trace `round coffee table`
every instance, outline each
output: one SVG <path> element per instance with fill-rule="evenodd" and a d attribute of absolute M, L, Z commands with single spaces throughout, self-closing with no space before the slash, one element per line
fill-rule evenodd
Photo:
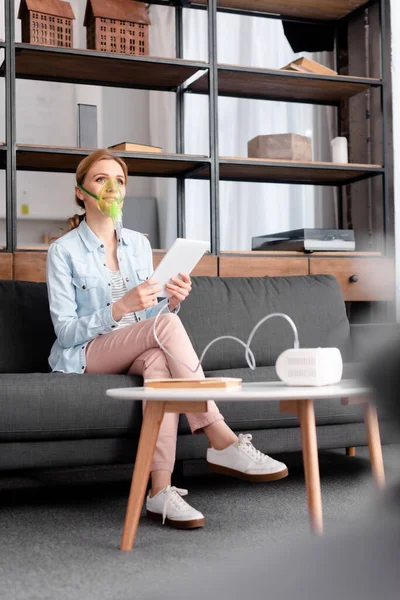
<path fill-rule="evenodd" d="M 264 382 L 244 383 L 239 387 L 207 389 L 192 388 L 180 389 L 155 389 L 140 387 L 109 389 L 106 394 L 112 398 L 147 401 L 144 413 L 121 543 L 121 550 L 131 550 L 133 545 L 148 483 L 153 456 L 161 422 L 165 412 L 191 413 L 207 411 L 207 400 L 239 402 L 249 401 L 280 402 L 280 411 L 297 414 L 301 430 L 302 448 L 309 513 L 311 528 L 320 535 L 323 530 L 322 507 L 314 403 L 324 399 L 341 398 L 343 404 L 362 404 L 364 408 L 364 415 L 373 474 L 378 485 L 384 486 L 384 470 L 377 414 L 374 406 L 369 402 L 371 390 L 356 380 L 342 380 L 339 384 L 319 387 L 290 387 L 281 382 Z"/>

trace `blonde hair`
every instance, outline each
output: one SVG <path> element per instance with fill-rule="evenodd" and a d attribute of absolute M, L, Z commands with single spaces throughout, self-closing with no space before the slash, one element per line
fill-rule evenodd
<path fill-rule="evenodd" d="M 106 149 L 99 149 L 94 152 L 83 159 L 79 164 L 76 171 L 76 181 L 78 185 L 82 185 L 87 174 L 93 165 L 101 160 L 113 160 L 119 164 L 123 171 L 126 181 L 128 177 L 128 169 L 126 164 L 122 159 Z M 84 211 L 83 215 L 78 213 L 68 219 L 68 232 L 78 227 L 79 225 L 86 216 Z M 85 208 L 84 202 L 75 195 L 75 201 L 78 206 L 83 209 Z"/>

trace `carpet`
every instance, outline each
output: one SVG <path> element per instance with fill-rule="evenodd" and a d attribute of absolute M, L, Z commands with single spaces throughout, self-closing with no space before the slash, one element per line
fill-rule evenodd
<path fill-rule="evenodd" d="M 7 600 L 124 600 L 162 597 L 162 591 L 177 581 L 181 573 L 198 571 L 200 577 L 204 568 L 221 559 L 226 551 L 263 548 L 309 535 L 308 518 L 301 453 L 273 456 L 287 463 L 290 473 L 288 478 L 274 483 L 252 484 L 206 473 L 203 463 L 192 464 L 192 474 L 173 483 L 190 490 L 188 500 L 206 515 L 206 528 L 193 531 L 172 530 L 141 518 L 134 551 L 120 552 L 119 544 L 129 487 L 130 469 L 125 467 L 57 472 L 0 477 L 0 526 L 1 530 L 0 569 L 1 597 Z M 379 495 L 373 486 L 367 448 L 357 448 L 355 458 L 345 457 L 344 450 L 320 452 L 320 463 L 325 529 L 327 533 L 356 520 L 374 507 Z M 400 479 L 400 446 L 384 446 L 384 456 L 388 487 Z"/>

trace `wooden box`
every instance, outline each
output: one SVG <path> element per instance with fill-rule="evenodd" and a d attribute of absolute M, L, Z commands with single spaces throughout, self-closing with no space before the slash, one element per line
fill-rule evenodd
<path fill-rule="evenodd" d="M 311 138 L 294 134 L 274 134 L 270 135 L 259 135 L 248 142 L 248 158 L 257 158 L 283 160 L 291 160 L 304 162 L 308 162 L 312 161 L 312 145 Z"/>

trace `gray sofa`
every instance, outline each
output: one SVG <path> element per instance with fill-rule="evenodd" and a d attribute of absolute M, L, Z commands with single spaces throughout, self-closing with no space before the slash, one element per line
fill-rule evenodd
<path fill-rule="evenodd" d="M 47 359 L 54 335 L 48 308 L 46 285 L 42 283 L 0 281 L 0 323 L 1 341 L 0 366 L 0 470 L 122 464 L 133 463 L 141 422 L 141 403 L 112 400 L 104 395 L 107 388 L 141 386 L 141 377 L 121 375 L 80 375 L 49 372 Z M 219 335 L 233 334 L 245 341 L 258 320 L 270 312 L 286 312 L 297 323 L 301 346 L 335 346 L 341 349 L 345 362 L 345 376 L 353 376 L 356 372 L 354 343 L 363 345 L 362 338 L 370 328 L 349 325 L 340 288 L 334 277 L 327 275 L 300 277 L 242 278 L 193 277 L 193 292 L 182 306 L 180 316 L 199 355 L 210 340 Z M 229 341 L 218 342 L 208 351 L 203 364 L 207 376 L 238 376 L 247 381 L 276 379 L 274 364 L 279 353 L 293 344 L 293 331 L 284 319 L 271 319 L 258 330 L 252 345 L 257 363 L 256 371 L 251 371 L 246 365 L 243 348 Z M 301 450 L 300 432 L 296 416 L 280 413 L 277 404 L 248 402 L 240 404 L 220 403 L 220 407 L 229 425 L 236 431 L 251 432 L 258 448 L 269 453 Z M 360 407 L 342 406 L 339 400 L 318 402 L 316 406 L 319 446 L 325 448 L 365 445 L 366 439 Z M 179 428 L 177 460 L 203 459 L 207 444 L 205 436 L 192 436 L 183 416 Z M 382 441 L 391 441 L 391 433 L 382 422 Z"/>

